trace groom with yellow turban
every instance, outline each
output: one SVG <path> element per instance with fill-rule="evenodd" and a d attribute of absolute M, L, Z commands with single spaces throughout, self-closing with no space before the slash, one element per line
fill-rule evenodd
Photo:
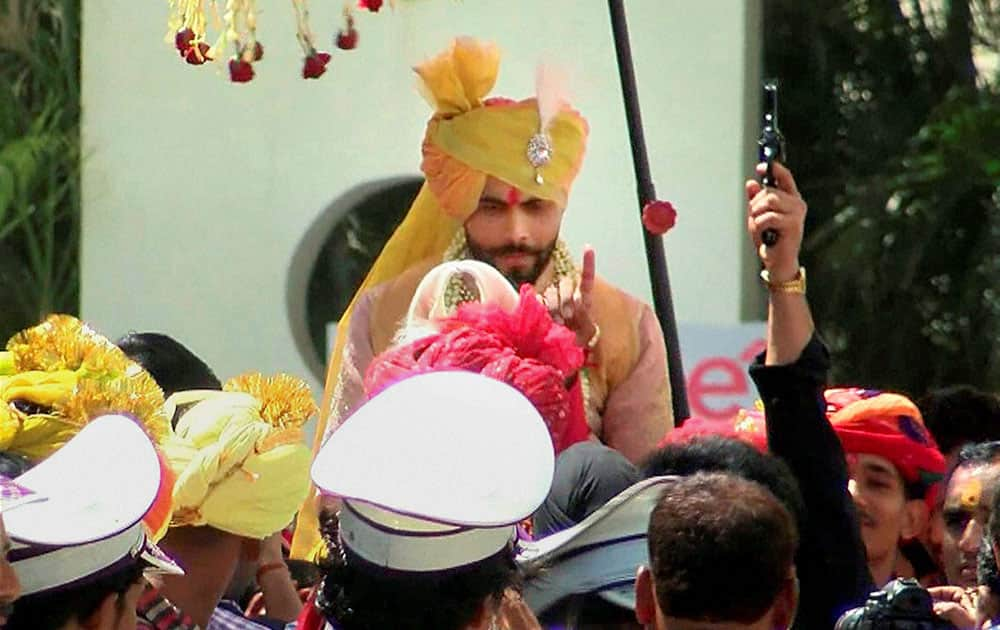
<path fill-rule="evenodd" d="M 515 287 L 530 283 L 556 319 L 575 332 L 577 342 L 587 353 L 586 368 L 579 373 L 590 434 L 636 462 L 645 456 L 673 425 L 664 340 L 652 308 L 594 275 L 594 253 L 588 247 L 579 268 L 559 234 L 571 187 L 582 163 L 588 132 L 586 121 L 562 101 L 550 81 L 540 72 L 536 98 L 519 101 L 487 97 L 497 78 L 500 55 L 495 45 L 459 37 L 446 51 L 416 67 L 422 93 L 434 109 L 422 145 L 424 184 L 401 224 L 389 239 L 339 323 L 336 342 L 331 354 L 314 451 L 329 433 L 350 416 L 364 400 L 363 376 L 373 357 L 390 347 L 421 279 L 433 267 L 447 260 L 474 258 L 496 267 Z M 308 500 L 301 511 L 292 552 L 297 558 L 308 554 L 318 542 L 315 501 Z"/>

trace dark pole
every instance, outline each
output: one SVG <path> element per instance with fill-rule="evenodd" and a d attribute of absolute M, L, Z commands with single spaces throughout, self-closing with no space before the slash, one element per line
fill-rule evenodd
<path fill-rule="evenodd" d="M 624 7 L 624 0 L 608 0 L 609 7 L 631 145 L 640 212 L 645 205 L 656 198 L 654 185 L 650 173 L 644 136 L 629 37 Z M 689 416 L 686 388 L 667 266 L 662 237 L 654 235 L 644 228 L 643 233 L 655 311 L 661 326 L 666 346 L 675 422 L 680 423 Z"/>

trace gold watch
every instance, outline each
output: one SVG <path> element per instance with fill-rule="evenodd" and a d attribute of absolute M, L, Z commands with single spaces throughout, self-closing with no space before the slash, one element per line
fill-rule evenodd
<path fill-rule="evenodd" d="M 799 294 L 805 294 L 807 285 L 806 280 L 806 272 L 805 268 L 800 266 L 798 272 L 794 278 L 790 280 L 782 282 L 772 282 L 770 278 L 770 274 L 767 269 L 761 270 L 760 277 L 766 287 L 772 292 Z"/>

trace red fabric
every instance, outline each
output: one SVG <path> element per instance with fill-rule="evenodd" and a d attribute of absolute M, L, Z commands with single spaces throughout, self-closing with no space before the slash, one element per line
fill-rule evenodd
<path fill-rule="evenodd" d="M 563 433 L 557 442 L 567 446 L 580 442 L 588 440 L 591 434 L 590 428 L 586 420 L 587 416 L 583 389 L 581 380 L 577 377 L 569 391 L 569 417 L 574 421 L 566 422 L 563 428 Z"/>
<path fill-rule="evenodd" d="M 514 99 L 506 97 L 500 97 L 498 96 L 489 98 L 483 101 L 484 106 L 489 107 L 499 107 L 506 106 L 515 105 L 519 102 Z"/>
<path fill-rule="evenodd" d="M 935 485 L 944 475 L 946 467 L 945 460 L 931 434 L 926 430 L 919 410 L 914 403 L 902 395 L 858 388 L 828 389 L 824 394 L 827 406 L 827 415 L 846 453 L 869 454 L 883 457 L 893 463 L 906 482 L 923 484 L 928 490 L 928 497 L 932 496 Z"/>
<path fill-rule="evenodd" d="M 152 505 L 143 518 L 144 523 L 149 531 L 155 534 L 159 534 L 164 531 L 173 510 L 173 492 L 176 476 L 163 453 L 157 447 L 156 450 L 161 476 L 157 492 Z"/>
<path fill-rule="evenodd" d="M 322 630 L 325 626 L 325 619 L 318 609 L 314 606 L 316 591 L 314 590 L 307 600 L 300 613 L 296 621 L 296 626 L 297 630 Z"/>
<path fill-rule="evenodd" d="M 439 332 L 387 351 L 375 358 L 366 373 L 364 381 L 366 394 L 370 398 L 394 383 L 416 374 L 451 369 L 477 372 L 511 385 L 523 393 L 534 405 L 547 423 L 557 453 L 589 436 L 579 378 L 569 390 L 566 385 L 583 366 L 584 352 L 576 345 L 575 334 L 567 328 L 554 322 L 544 305 L 540 303 L 530 285 L 523 285 L 517 308 L 511 314 L 494 304 L 467 303 L 461 306 L 455 315 L 441 321 Z"/>
<path fill-rule="evenodd" d="M 658 445 L 658 449 L 670 444 L 683 444 L 700 437 L 718 436 L 736 439 L 746 442 L 762 453 L 768 453 L 766 426 L 763 413 L 749 410 L 740 410 L 736 416 L 727 420 L 718 420 L 698 418 L 689 418 L 680 426 L 668 432 Z"/>
<path fill-rule="evenodd" d="M 546 306 L 540 302 L 532 287 L 526 284 L 521 286 L 519 302 L 514 312 L 509 313 L 497 304 L 466 303 L 461 306 L 455 316 L 442 323 L 442 332 L 465 325 L 497 335 L 520 356 L 535 359 L 563 372 L 569 377 L 582 367 L 585 353 L 576 343 L 576 335 L 566 327 L 553 321 Z"/>

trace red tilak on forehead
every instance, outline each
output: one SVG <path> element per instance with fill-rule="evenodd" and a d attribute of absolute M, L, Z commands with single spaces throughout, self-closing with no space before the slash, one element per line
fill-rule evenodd
<path fill-rule="evenodd" d="M 510 187 L 507 192 L 506 197 L 507 204 L 510 206 L 520 205 L 522 199 L 520 191 L 515 187 Z"/>

